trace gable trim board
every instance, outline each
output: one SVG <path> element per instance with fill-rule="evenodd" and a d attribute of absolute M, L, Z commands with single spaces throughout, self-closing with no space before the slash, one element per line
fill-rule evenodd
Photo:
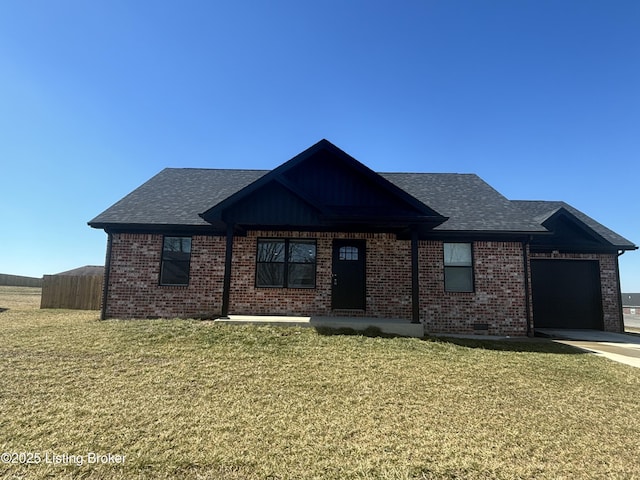
<path fill-rule="evenodd" d="M 218 317 L 233 314 L 352 316 L 407 319 L 424 324 L 427 333 L 486 333 L 502 335 L 532 335 L 536 323 L 535 288 L 536 280 L 531 263 L 543 258 L 568 260 L 575 255 L 586 255 L 599 266 L 603 329 L 619 332 L 621 313 L 617 259 L 618 252 L 637 248 L 632 243 L 563 202 L 511 202 L 473 174 L 376 173 L 324 139 L 272 171 L 185 169 L 166 169 L 89 222 L 91 227 L 104 229 L 109 235 L 102 318 L 183 317 Z M 265 238 L 315 241 L 314 288 L 259 287 L 256 280 L 258 241 Z M 349 309 L 332 308 L 337 270 L 334 247 L 347 241 L 363 246 L 364 298 Z M 160 286 L 159 277 L 164 235 L 191 236 L 189 279 L 186 285 Z M 445 277 L 462 271 L 444 267 L 444 243 L 469 243 L 472 253 L 472 291 L 447 291 Z M 311 269 L 273 257 L 273 272 L 308 273 Z"/>

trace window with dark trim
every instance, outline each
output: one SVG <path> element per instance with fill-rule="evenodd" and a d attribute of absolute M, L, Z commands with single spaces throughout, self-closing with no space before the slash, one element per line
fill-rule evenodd
<path fill-rule="evenodd" d="M 472 247 L 472 243 L 444 243 L 444 269 L 445 291 L 450 292 L 474 292 L 473 268 Z"/>
<path fill-rule="evenodd" d="M 179 237 L 165 236 L 163 242 L 163 247 L 161 264 L 160 281 L 160 285 L 178 285 L 185 286 L 189 284 L 190 263 L 191 249 L 191 237 Z"/>
<path fill-rule="evenodd" d="M 256 269 L 256 287 L 303 288 L 315 288 L 316 272 L 316 241 L 303 239 L 258 239 L 257 246 Z"/>

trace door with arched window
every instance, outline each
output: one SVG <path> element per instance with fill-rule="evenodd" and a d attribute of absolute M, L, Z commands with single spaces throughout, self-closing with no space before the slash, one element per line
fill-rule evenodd
<path fill-rule="evenodd" d="M 366 300 L 366 244 L 365 240 L 335 239 L 333 243 L 332 282 L 332 309 L 350 309 L 365 310 Z"/>

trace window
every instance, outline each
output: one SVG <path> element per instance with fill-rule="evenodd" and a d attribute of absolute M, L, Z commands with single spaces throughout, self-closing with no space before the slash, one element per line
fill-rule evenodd
<path fill-rule="evenodd" d="M 258 243 L 256 267 L 256 287 L 311 288 L 315 288 L 316 262 L 316 240 L 284 239 L 259 239 Z"/>
<path fill-rule="evenodd" d="M 189 281 L 190 260 L 191 250 L 191 237 L 168 237 L 164 237 L 161 265 L 160 282 L 161 285 L 188 285 Z"/>
<path fill-rule="evenodd" d="M 350 246 L 344 246 L 339 248 L 339 260 L 352 261 L 357 261 L 359 253 L 358 247 Z"/>
<path fill-rule="evenodd" d="M 473 281 L 472 250 L 472 243 L 444 243 L 444 266 L 445 288 L 446 292 L 473 292 L 474 288 Z"/>

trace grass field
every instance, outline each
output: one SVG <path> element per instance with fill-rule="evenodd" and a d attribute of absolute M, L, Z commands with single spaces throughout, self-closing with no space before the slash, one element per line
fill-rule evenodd
<path fill-rule="evenodd" d="M 39 310 L 37 291 L 0 289 L 0 342 L 0 452 L 28 452 L 40 454 L 40 464 L 0 463 L 0 478 L 162 479 L 167 478 L 262 479 L 405 479 L 640 478 L 640 413 L 638 409 L 640 370 L 542 340 L 513 342 L 445 341 L 321 334 L 311 329 L 221 326 L 199 321 L 98 321 L 98 312 Z M 124 456 L 124 463 L 87 464 L 89 452 Z"/>

